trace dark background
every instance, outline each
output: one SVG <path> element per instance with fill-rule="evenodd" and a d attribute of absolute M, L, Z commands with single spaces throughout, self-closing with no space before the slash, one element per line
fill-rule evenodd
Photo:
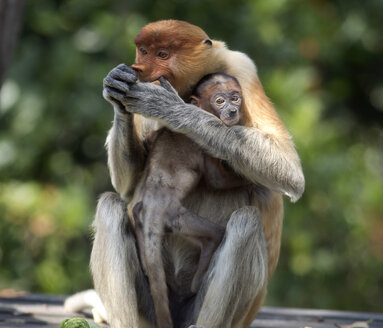
<path fill-rule="evenodd" d="M 52 1 L 35 0 L 27 2 L 20 37 L 1 91 L 0 114 L 0 290 L 8 288 L 43 293 L 71 293 L 91 286 L 88 264 L 91 245 L 91 223 L 99 193 L 111 190 L 103 145 L 113 117 L 112 107 L 102 99 L 102 80 L 111 68 L 122 62 L 132 65 L 134 58 L 133 38 L 146 23 L 159 19 L 172 18 L 186 20 L 203 28 L 211 38 L 224 40 L 231 49 L 243 51 L 255 60 L 265 89 L 292 135 L 301 158 L 307 182 L 305 194 L 296 205 L 285 199 L 286 211 L 280 263 L 270 285 L 266 305 L 326 308 L 383 312 L 383 306 L 383 36 L 383 1 L 325 0 L 308 1 L 266 0 L 184 0 L 162 1 L 82 0 Z"/>

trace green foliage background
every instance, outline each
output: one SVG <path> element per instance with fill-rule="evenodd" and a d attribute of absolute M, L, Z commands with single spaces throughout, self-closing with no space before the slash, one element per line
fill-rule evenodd
<path fill-rule="evenodd" d="M 10 288 L 45 293 L 71 293 L 91 286 L 88 264 L 91 242 L 90 226 L 99 194 L 112 189 L 109 180 L 103 144 L 113 116 L 111 107 L 101 96 L 103 78 L 109 70 L 121 62 L 131 64 L 134 59 L 133 39 L 143 25 L 154 20 L 169 18 L 183 19 L 200 26 L 213 38 L 226 41 L 230 48 L 245 52 L 256 61 L 261 81 L 293 137 L 302 160 L 307 183 L 306 193 L 296 205 L 286 201 L 286 215 L 280 264 L 270 286 L 266 305 L 374 311 L 383 312 L 383 131 L 383 2 L 379 0 L 298 1 L 294 0 L 175 0 L 165 1 L 143 0 L 82 0 L 50 1 L 36 0 L 27 2 L 23 31 L 6 81 L 1 89 L 0 137 L 0 289 Z"/>

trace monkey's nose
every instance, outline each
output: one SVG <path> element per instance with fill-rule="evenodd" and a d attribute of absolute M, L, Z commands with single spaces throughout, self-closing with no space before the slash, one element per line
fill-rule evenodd
<path fill-rule="evenodd" d="M 142 73 L 144 68 L 143 67 L 142 65 L 138 64 L 133 64 L 131 67 L 136 71 L 139 73 Z"/>
<path fill-rule="evenodd" d="M 232 117 L 236 115 L 238 110 L 234 108 L 230 110 L 230 116 Z"/>

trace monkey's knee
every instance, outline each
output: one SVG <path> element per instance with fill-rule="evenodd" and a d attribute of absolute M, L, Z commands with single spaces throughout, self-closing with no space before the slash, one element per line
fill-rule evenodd
<path fill-rule="evenodd" d="M 231 248 L 231 252 L 235 255 L 241 256 L 243 258 L 247 258 L 247 263 L 246 267 L 255 280 L 261 285 L 267 280 L 267 276 L 268 256 L 265 238 L 264 236 L 262 222 L 258 210 L 254 207 L 245 207 L 233 212 L 233 213 L 227 225 L 225 239 L 226 237 L 226 244 Z"/>
<path fill-rule="evenodd" d="M 224 239 L 214 259 L 207 282 L 207 289 L 202 291 L 204 294 L 204 306 L 200 308 L 197 324 L 201 324 L 207 327 L 240 327 L 245 326 L 240 323 L 250 308 L 254 299 L 263 289 L 267 281 L 268 266 L 266 244 L 263 232 L 262 223 L 257 209 L 253 207 L 244 207 L 232 213 L 231 217 L 227 225 Z M 218 299 L 221 300 L 218 307 L 213 301 Z"/>
<path fill-rule="evenodd" d="M 135 263 L 135 241 L 133 229 L 128 219 L 126 205 L 116 193 L 107 192 L 101 195 L 97 207 L 95 218 L 93 223 L 94 235 L 94 240 L 91 255 L 91 268 L 94 278 L 100 278 L 101 282 L 105 278 L 98 268 L 104 266 L 108 267 L 107 263 L 112 261 L 123 252 L 125 252 L 124 259 L 128 258 Z"/>
<path fill-rule="evenodd" d="M 102 229 L 106 233 L 110 233 L 120 231 L 123 223 L 127 224 L 129 223 L 127 213 L 127 205 L 120 197 L 117 193 L 109 192 L 102 194 L 98 202 L 95 219 L 93 223 L 94 230 Z"/>
<path fill-rule="evenodd" d="M 242 242 L 250 238 L 254 240 L 254 238 L 262 244 L 266 244 L 265 243 L 262 224 L 259 212 L 255 207 L 244 207 L 233 212 L 229 221 L 226 228 L 226 234 L 233 235 L 235 236 L 237 241 Z"/>

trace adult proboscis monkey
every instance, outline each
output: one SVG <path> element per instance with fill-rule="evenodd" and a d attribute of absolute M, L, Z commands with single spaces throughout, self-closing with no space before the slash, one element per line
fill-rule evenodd
<path fill-rule="evenodd" d="M 137 327 L 155 327 L 155 317 L 148 284 L 138 257 L 134 229 L 128 216 L 127 205 L 143 173 L 148 152 L 146 140 L 160 125 L 189 137 L 209 154 L 225 162 L 237 173 L 250 182 L 244 186 L 225 190 L 214 190 L 200 183 L 182 203 L 187 209 L 226 228 L 223 240 L 213 257 L 201 287 L 195 294 L 191 294 L 191 283 L 199 260 L 199 248 L 182 237 L 172 234 L 166 235 L 163 253 L 169 294 L 169 301 L 174 327 L 187 327 L 194 324 L 208 328 L 237 327 L 249 327 L 265 296 L 268 279 L 275 269 L 279 254 L 283 215 L 282 194 L 287 195 L 293 202 L 300 198 L 304 190 L 304 178 L 300 162 L 291 138 L 264 92 L 258 77 L 255 65 L 245 54 L 227 49 L 224 43 L 210 39 L 201 28 L 181 21 L 169 20 L 152 23 L 144 27 L 136 38 L 136 60 L 133 66 L 120 65 L 113 69 L 104 80 L 104 97 L 113 104 L 115 119 L 107 139 L 108 159 L 112 182 L 117 192 L 104 194 L 99 201 L 94 225 L 95 237 L 91 258 L 91 265 L 95 287 L 105 306 L 110 324 L 114 328 Z M 194 85 L 205 75 L 213 72 L 224 72 L 237 78 L 243 93 L 243 104 L 246 126 L 227 126 L 215 116 L 184 102 L 189 97 Z M 162 86 L 146 82 L 156 81 L 161 77 Z"/>

